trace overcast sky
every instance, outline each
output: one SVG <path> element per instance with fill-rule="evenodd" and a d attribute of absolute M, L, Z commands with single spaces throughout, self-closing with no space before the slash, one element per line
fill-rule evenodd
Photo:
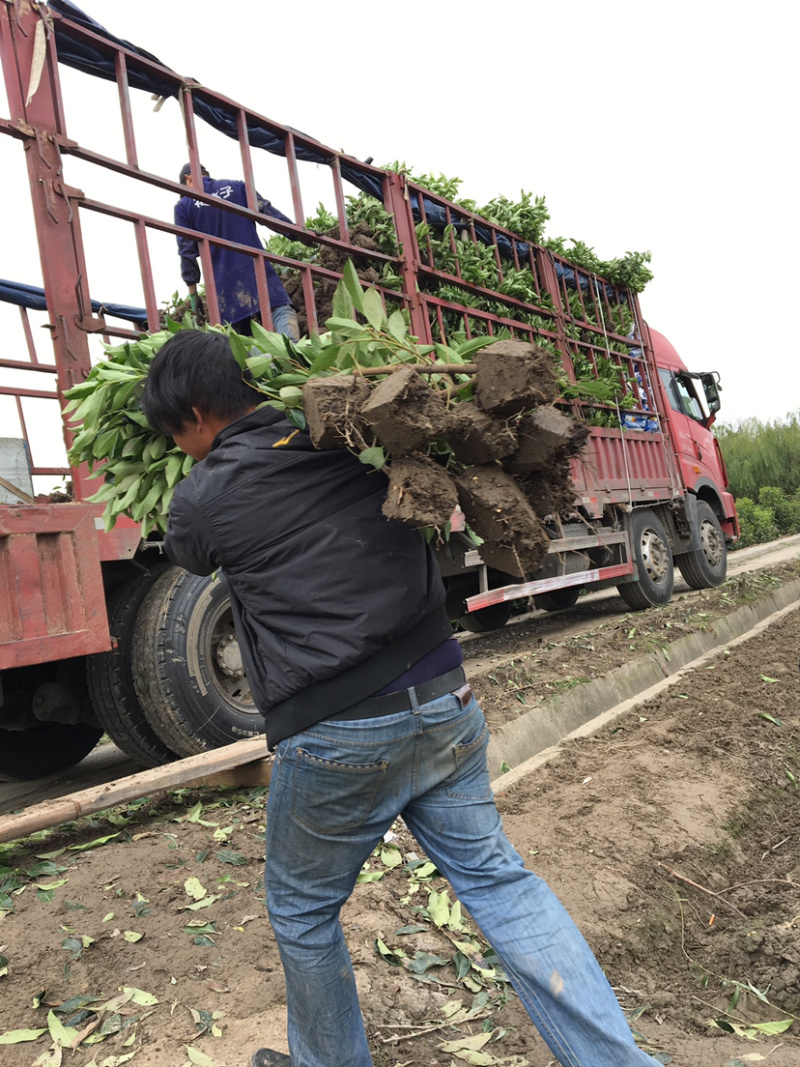
<path fill-rule="evenodd" d="M 552 216 L 547 233 L 583 239 L 604 258 L 649 248 L 655 277 L 640 298 L 644 317 L 671 340 L 692 370 L 719 370 L 723 387 L 721 421 L 781 419 L 800 408 L 800 377 L 794 319 L 800 225 L 797 205 L 798 39 L 800 4 L 765 0 L 757 5 L 703 0 L 660 3 L 572 0 L 564 4 L 500 0 L 477 7 L 430 0 L 423 5 L 297 0 L 291 4 L 87 0 L 79 6 L 113 33 L 155 53 L 167 66 L 327 144 L 381 165 L 399 158 L 415 169 L 463 178 L 461 195 L 484 202 L 501 193 L 515 198 L 522 188 L 545 196 Z M 41 284 L 20 142 L 1 137 L 0 154 L 7 211 L 0 220 L 0 277 Z M 131 229 L 90 218 L 84 223 L 92 298 L 138 304 L 143 302 Z M 68 136 L 107 155 L 122 155 L 115 86 L 62 68 Z M 133 91 L 141 166 L 174 177 L 187 156 L 177 102 L 170 99 L 157 114 L 146 94 Z M 92 198 L 120 203 L 143 194 L 68 158 L 65 176 Z M 237 145 L 200 125 L 202 162 L 218 177 L 241 176 Z M 284 160 L 254 151 L 258 190 L 291 215 Z M 182 287 L 173 240 L 154 240 L 151 248 L 160 300 Z M 300 165 L 304 200 L 310 213 L 320 198 L 334 206 L 326 167 Z M 173 195 L 150 193 L 135 206 L 171 219 Z M 0 113 L 9 114 L 3 92 Z"/>

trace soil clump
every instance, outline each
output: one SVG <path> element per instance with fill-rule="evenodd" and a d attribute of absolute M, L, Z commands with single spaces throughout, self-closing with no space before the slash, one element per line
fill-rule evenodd
<path fill-rule="evenodd" d="M 585 445 L 589 435 L 589 427 L 549 406 L 544 406 L 522 416 L 517 424 L 518 447 L 504 465 L 507 470 L 514 473 L 533 471 L 555 471 L 559 462 L 579 454 Z"/>
<path fill-rule="evenodd" d="M 457 460 L 467 466 L 487 464 L 505 457 L 516 451 L 518 444 L 516 428 L 512 421 L 498 419 L 483 411 L 477 405 L 466 403 L 458 403 L 449 412 L 445 435 Z"/>
<path fill-rule="evenodd" d="M 428 457 L 415 456 L 393 459 L 389 468 L 389 485 L 382 511 L 385 517 L 425 527 L 442 528 L 451 518 L 458 502 L 458 495 L 455 484 L 443 467 Z"/>
<path fill-rule="evenodd" d="M 361 409 L 361 415 L 371 429 L 378 441 L 395 456 L 407 455 L 420 449 L 442 432 L 446 419 L 446 407 L 442 394 L 429 386 L 420 372 L 409 366 L 404 366 L 390 374 L 373 388 L 371 395 Z"/>
<path fill-rule="evenodd" d="M 333 296 L 347 260 L 351 259 L 360 278 L 367 285 L 380 284 L 380 276 L 369 257 L 357 255 L 338 248 L 322 245 L 319 250 L 318 266 L 336 273 L 338 277 L 328 277 L 312 272 L 314 296 L 317 319 L 316 331 L 324 333 L 326 321 L 333 316 Z M 305 307 L 302 272 L 290 270 L 281 279 L 288 295 L 297 312 L 300 336 L 307 336 L 311 331 Z M 363 221 L 350 228 L 350 241 L 353 246 L 369 251 L 381 251 L 372 236 L 369 226 Z M 323 236 L 340 240 L 340 231 L 337 225 Z"/>
<path fill-rule="evenodd" d="M 505 340 L 494 343 L 476 353 L 475 360 L 477 366 L 476 383 L 476 398 L 480 408 L 497 416 L 508 417 L 538 406 L 552 403 L 558 395 L 558 386 L 552 353 L 538 346 L 519 341 Z"/>
<path fill-rule="evenodd" d="M 484 540 L 478 548 L 481 557 L 487 565 L 507 574 L 522 577 L 536 571 L 547 552 L 548 538 L 537 516 L 512 478 L 497 466 L 488 465 L 469 468 L 456 478 L 460 505 L 471 528 Z"/>
<path fill-rule="evenodd" d="M 363 440 L 365 424 L 359 410 L 371 395 L 370 387 L 361 376 L 350 375 L 308 379 L 303 388 L 303 404 L 308 430 L 315 449 L 324 450 L 355 446 Z"/>

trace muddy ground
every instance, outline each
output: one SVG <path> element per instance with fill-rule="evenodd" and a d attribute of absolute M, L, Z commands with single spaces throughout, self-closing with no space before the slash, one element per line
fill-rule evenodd
<path fill-rule="evenodd" d="M 552 884 L 589 939 L 647 1050 L 680 1067 L 795 1067 L 800 1060 L 800 672 L 800 612 L 792 612 L 754 638 L 720 655 L 590 739 L 581 740 L 498 798 L 507 830 L 528 865 Z M 0 849 L 0 1018 L 0 1032 L 51 1028 L 30 1041 L 0 1045 L 3 1067 L 58 1063 L 54 1045 L 83 1042 L 62 1054 L 63 1065 L 117 1067 L 129 1056 L 133 1067 L 178 1067 L 189 1062 L 245 1067 L 251 1049 L 262 1044 L 284 1049 L 285 1011 L 280 967 L 262 904 L 263 796 L 259 791 L 191 791 L 157 797 Z M 455 966 L 453 899 L 399 823 L 343 913 L 376 1064 L 382 1067 L 476 1063 L 545 1067 L 553 1060 L 500 976 Z M 609 669 L 633 644 L 682 635 L 686 612 L 713 615 L 727 589 L 680 597 L 665 609 L 630 616 L 620 604 L 584 609 L 582 650 L 547 625 L 540 643 L 514 626 L 495 636 L 496 648 L 473 658 L 473 676 L 492 720 L 519 711 L 518 684 L 531 705 L 567 678 Z M 526 683 L 498 667 L 507 656 L 525 657 Z M 475 1047 L 491 1035 L 476 1059 Z"/>

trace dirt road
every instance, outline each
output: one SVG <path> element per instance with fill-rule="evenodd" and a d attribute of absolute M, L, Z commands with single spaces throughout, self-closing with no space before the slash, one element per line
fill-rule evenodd
<path fill-rule="evenodd" d="M 647 1051 L 680 1067 L 795 1067 L 800 1060 L 800 737 L 800 611 L 788 609 L 761 634 L 727 649 L 590 738 L 572 742 L 557 759 L 528 774 L 498 798 L 507 831 L 528 865 L 552 884 L 588 937 Z M 63 1064 L 119 1066 L 130 1054 L 133 1067 L 181 1067 L 185 1062 L 245 1067 L 249 1050 L 263 1043 L 285 1049 L 285 1005 L 279 962 L 262 906 L 263 796 L 257 791 L 185 791 L 51 831 L 18 846 L 0 848 L 0 1011 L 0 1033 L 25 1029 L 34 1040 L 2 1046 L 3 1067 L 43 1067 L 53 1044 L 74 1043 Z M 552 1059 L 500 974 L 456 952 L 453 941 L 475 940 L 475 953 L 492 963 L 473 926 L 461 930 L 452 895 L 399 821 L 392 838 L 376 851 L 343 914 L 377 1067 L 460 1067 L 464 1062 L 546 1067 Z M 614 615 L 604 625 L 613 630 L 622 620 Z"/>

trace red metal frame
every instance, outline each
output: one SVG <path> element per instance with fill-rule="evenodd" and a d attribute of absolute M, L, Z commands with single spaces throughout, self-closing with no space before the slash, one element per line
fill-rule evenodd
<path fill-rule="evenodd" d="M 62 504 L 58 506 L 0 507 L 0 669 L 46 662 L 76 655 L 104 651 L 110 647 L 103 581 L 94 530 L 97 509 L 86 505 Z"/>
<path fill-rule="evenodd" d="M 149 238 L 152 231 L 192 237 L 198 243 L 211 321 L 219 318 L 211 262 L 213 243 L 253 256 L 265 322 L 270 322 L 265 263 L 300 270 L 309 326 L 317 328 L 314 281 L 340 277 L 317 262 L 302 263 L 174 226 L 171 219 L 155 218 L 86 195 L 63 181 L 63 153 L 92 164 L 99 176 L 107 170 L 180 196 L 185 189 L 172 179 L 139 169 L 128 74 L 134 69 L 153 72 L 179 96 L 192 171 L 199 179 L 200 167 L 194 101 L 199 98 L 230 114 L 237 130 L 249 205 L 242 207 L 208 196 L 197 181 L 192 196 L 247 217 L 271 231 L 369 260 L 379 272 L 388 263 L 401 280 L 401 292 L 378 286 L 384 300 L 400 301 L 409 314 L 411 332 L 425 342 L 446 341 L 455 327 L 470 336 L 507 330 L 511 336 L 551 346 L 560 356 L 567 380 L 575 381 L 573 362 L 578 356 L 596 371 L 602 359 L 610 359 L 623 369 L 634 399 L 633 414 L 654 415 L 644 401 L 639 379 L 652 402 L 660 389 L 654 357 L 634 293 L 608 283 L 512 233 L 428 191 L 406 177 L 347 157 L 94 33 L 70 22 L 71 33 L 114 60 L 125 158 L 118 159 L 89 150 L 68 137 L 62 104 L 52 20 L 64 17 L 40 6 L 4 3 L 0 9 L 0 46 L 11 115 L 0 121 L 0 131 L 20 140 L 25 150 L 55 361 L 52 368 L 38 362 L 26 314 L 22 318 L 30 362 L 0 359 L 0 367 L 55 375 L 56 390 L 0 388 L 16 396 L 20 416 L 22 396 L 58 397 L 88 374 L 90 366 L 89 334 L 100 333 L 106 338 L 136 336 L 135 331 L 92 315 L 90 283 L 81 234 L 81 213 L 86 210 L 125 222 L 134 229 L 150 331 L 159 328 L 159 303 L 153 280 Z M 685 492 L 668 409 L 659 411 L 660 433 L 593 428 L 585 457 L 573 465 L 578 501 L 590 517 L 600 517 L 606 505 L 668 502 Z M 532 305 L 466 280 L 462 270 L 463 249 L 452 228 L 447 243 L 448 272 L 437 263 L 431 235 L 418 241 L 417 224 L 425 221 L 432 204 L 467 241 L 478 243 L 480 229 L 494 241 L 493 259 L 500 278 L 527 266 L 537 301 Z M 341 171 L 344 165 L 380 180 L 385 208 L 393 216 L 399 252 L 396 256 L 352 246 L 348 229 Z M 282 141 L 296 225 L 266 218 L 258 212 L 249 128 L 264 126 Z M 338 237 L 312 235 L 305 229 L 298 152 L 304 148 L 326 153 L 340 231 Z M 91 507 L 92 522 L 78 524 L 87 554 L 98 561 L 127 558 L 135 552 L 139 528 L 122 520 L 111 535 L 95 529 L 99 508 Z M 85 627 L 73 645 L 47 634 L 47 644 L 87 652 L 94 639 Z M 38 82 L 31 85 L 35 44 L 45 26 L 45 59 Z M 95 490 L 82 471 L 72 471 L 78 501 Z M 584 573 L 583 581 L 605 580 L 622 574 L 616 565 Z M 469 307 L 466 297 L 483 297 L 506 309 L 501 313 Z M 465 294 L 464 302 L 436 295 L 440 284 Z M 587 404 L 571 401 L 576 416 L 585 415 Z M 569 269 L 580 283 L 570 288 L 565 277 Z M 557 582 L 570 585 L 577 576 L 560 577 Z M 509 259 L 500 255 L 501 240 L 510 252 Z M 63 473 L 40 466 L 33 473 Z"/>

